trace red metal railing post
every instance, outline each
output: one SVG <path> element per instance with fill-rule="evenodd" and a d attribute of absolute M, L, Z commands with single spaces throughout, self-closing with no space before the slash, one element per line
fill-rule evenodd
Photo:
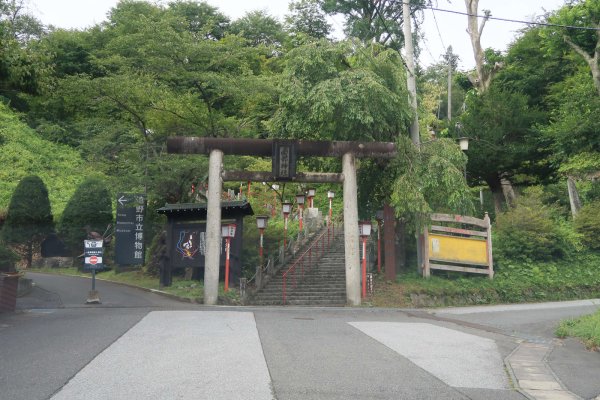
<path fill-rule="evenodd" d="M 283 303 L 285 306 L 286 302 L 286 278 L 287 278 L 285 274 L 283 276 Z"/>

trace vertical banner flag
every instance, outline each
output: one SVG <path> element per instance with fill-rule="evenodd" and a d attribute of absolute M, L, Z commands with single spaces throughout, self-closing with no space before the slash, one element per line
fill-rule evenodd
<path fill-rule="evenodd" d="M 144 245 L 144 226 L 146 203 L 146 196 L 142 194 L 129 194 L 121 193 L 117 195 L 117 214 L 115 234 L 116 241 L 115 248 L 115 263 L 119 265 L 139 265 L 144 263 L 145 246 Z"/>

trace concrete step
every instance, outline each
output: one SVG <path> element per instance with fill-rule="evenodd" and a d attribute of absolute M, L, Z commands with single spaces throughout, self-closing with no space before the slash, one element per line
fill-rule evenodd
<path fill-rule="evenodd" d="M 329 306 L 334 307 L 342 307 L 346 305 L 346 298 L 342 299 L 337 299 L 315 300 L 307 300 L 287 299 L 285 305 L 292 306 L 318 306 L 325 307 Z M 277 300 L 257 301 L 252 304 L 259 306 L 277 306 L 284 305 L 282 299 Z"/>
<path fill-rule="evenodd" d="M 343 243 L 343 233 L 341 231 L 331 238 L 331 245 L 330 249 L 313 248 L 310 258 L 305 252 L 306 247 L 298 252 L 295 258 L 274 277 L 268 283 L 262 291 L 256 294 L 251 304 L 260 305 L 281 305 L 283 300 L 283 273 L 287 272 L 292 265 L 297 264 L 295 275 L 289 274 L 286 280 L 286 304 L 291 305 L 345 306 L 346 300 L 345 255 Z M 303 261 L 298 262 L 303 253 Z M 307 268 L 302 275 L 302 268 Z M 294 280 L 297 285 L 293 287 Z"/>

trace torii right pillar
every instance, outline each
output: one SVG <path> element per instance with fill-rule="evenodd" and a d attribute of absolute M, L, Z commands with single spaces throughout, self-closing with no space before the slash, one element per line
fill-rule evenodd
<path fill-rule="evenodd" d="M 345 153 L 342 158 L 343 172 L 344 177 L 343 186 L 344 217 L 345 257 L 346 287 L 347 304 L 353 306 L 361 305 L 360 265 L 358 221 L 357 190 L 357 180 L 355 156 L 351 153 Z"/>

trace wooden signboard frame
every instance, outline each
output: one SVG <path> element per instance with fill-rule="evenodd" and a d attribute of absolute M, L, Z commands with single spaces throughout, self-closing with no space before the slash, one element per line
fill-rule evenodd
<path fill-rule="evenodd" d="M 432 224 L 424 233 L 423 260 L 423 276 L 427 278 L 431 275 L 431 269 L 481 274 L 487 274 L 491 280 L 494 276 L 492 250 L 491 223 L 487 212 L 483 219 L 465 216 L 446 214 L 432 214 L 431 219 L 433 223 L 437 222 L 442 224 Z M 452 225 L 471 225 L 474 229 L 468 229 L 441 225 L 445 224 Z M 440 242 L 444 243 L 446 248 L 440 250 Z M 465 252 L 465 248 L 471 250 Z"/>

